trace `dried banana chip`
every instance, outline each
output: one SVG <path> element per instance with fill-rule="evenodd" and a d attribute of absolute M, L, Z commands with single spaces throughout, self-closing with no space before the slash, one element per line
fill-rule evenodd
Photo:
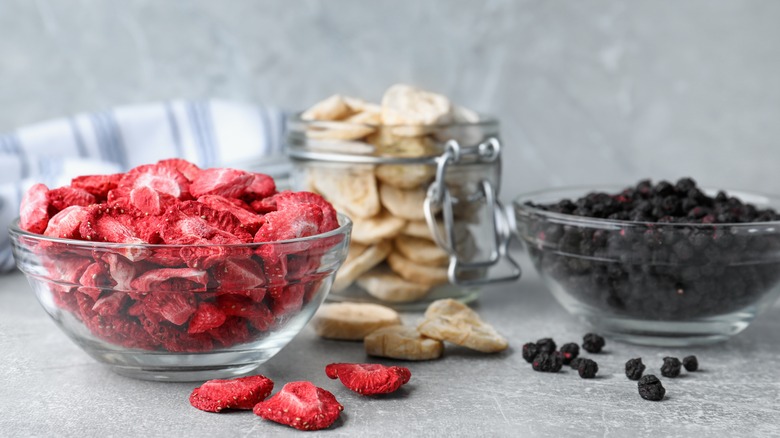
<path fill-rule="evenodd" d="M 384 241 L 367 247 L 359 244 L 352 243 L 350 246 L 348 257 L 342 266 L 338 271 L 332 289 L 335 291 L 340 291 L 345 289 L 350 285 L 360 276 L 386 259 L 386 258 L 392 250 L 392 244 L 388 241 Z"/>
<path fill-rule="evenodd" d="M 414 262 L 406 258 L 402 255 L 396 252 L 392 252 L 387 258 L 388 264 L 392 270 L 408 281 L 428 286 L 433 286 L 445 283 L 448 281 L 447 267 L 435 267 L 422 265 Z"/>
<path fill-rule="evenodd" d="M 311 179 L 317 192 L 322 194 L 331 202 L 350 216 L 360 218 L 369 218 L 377 215 L 381 210 L 376 180 L 373 168 L 369 166 L 351 167 L 346 166 L 332 167 L 321 166 L 317 167 L 312 166 L 309 170 L 311 174 Z"/>
<path fill-rule="evenodd" d="M 382 124 L 387 125 L 394 125 L 393 131 L 396 135 L 409 136 L 418 136 L 427 132 L 424 125 L 435 125 L 453 122 L 453 110 L 451 102 L 445 96 L 430 92 L 406 85 L 399 84 L 391 87 L 386 91 L 382 99 Z"/>
<path fill-rule="evenodd" d="M 388 302 L 397 303 L 401 303 L 419 300 L 429 293 L 430 287 L 416 283 L 410 282 L 400 277 L 385 266 L 375 268 L 360 276 L 357 280 L 357 284 L 369 294 L 378 299 Z"/>
<path fill-rule="evenodd" d="M 429 266 L 446 266 L 449 261 L 449 254 L 432 241 L 421 238 L 401 235 L 394 239 L 395 248 L 406 258 L 414 262 Z"/>
<path fill-rule="evenodd" d="M 486 323 L 469 307 L 452 299 L 434 301 L 425 313 L 425 318 L 418 326 L 418 331 L 424 335 L 436 339 L 449 342 L 482 352 L 489 353 L 499 352 L 508 348 L 508 341 L 497 332 L 493 327 Z"/>
<path fill-rule="evenodd" d="M 345 118 L 353 114 L 353 111 L 347 103 L 344 96 L 336 94 L 312 106 L 301 114 L 301 119 L 309 121 L 317 120 L 322 121 L 333 121 Z"/>
<path fill-rule="evenodd" d="M 375 304 L 361 303 L 345 303 L 323 304 L 312 319 L 312 325 L 316 333 L 323 338 L 345 340 L 362 340 L 369 334 L 383 327 L 401 324 L 400 315 L 395 311 L 387 307 Z"/>
<path fill-rule="evenodd" d="M 379 190 L 379 196 L 383 205 L 395 216 L 411 220 L 425 220 L 424 207 L 424 202 L 427 195 L 426 191 L 422 189 L 410 190 L 405 190 L 385 184 L 381 184 Z"/>
<path fill-rule="evenodd" d="M 365 244 L 373 244 L 386 239 L 391 239 L 399 234 L 406 224 L 406 220 L 393 216 L 387 210 L 382 210 L 379 215 L 369 218 L 354 218 L 351 237 L 352 241 Z"/>
<path fill-rule="evenodd" d="M 386 327 L 373 332 L 364 338 L 364 342 L 365 350 L 368 355 L 396 359 L 417 361 L 418 360 L 428 360 L 440 358 L 443 352 L 443 343 L 440 341 L 424 337 L 413 328 L 400 325 Z"/>

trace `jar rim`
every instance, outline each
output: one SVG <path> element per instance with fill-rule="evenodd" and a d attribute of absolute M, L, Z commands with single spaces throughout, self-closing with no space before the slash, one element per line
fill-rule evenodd
<path fill-rule="evenodd" d="M 301 117 L 304 112 L 296 112 L 288 116 L 288 130 L 290 127 L 290 123 L 296 123 L 304 126 L 331 125 L 356 126 L 376 128 L 414 128 L 437 129 L 456 127 L 484 127 L 493 126 L 498 127 L 499 121 L 497 117 L 489 114 L 478 112 L 479 120 L 475 122 L 455 122 L 428 124 L 423 125 L 417 124 L 377 124 L 349 122 L 340 120 L 333 121 L 317 120 L 305 120 Z"/>

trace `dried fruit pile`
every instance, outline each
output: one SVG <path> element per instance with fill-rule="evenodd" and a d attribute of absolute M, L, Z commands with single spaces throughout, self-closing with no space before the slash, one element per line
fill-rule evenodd
<path fill-rule="evenodd" d="M 306 161 L 304 168 L 306 189 L 322 194 L 340 210 L 348 214 L 354 223 L 349 257 L 338 274 L 333 290 L 338 293 L 354 284 L 378 300 L 393 303 L 409 302 L 423 299 L 433 287 L 446 283 L 449 255 L 436 244 L 425 220 L 423 206 L 427 190 L 436 173 L 436 166 L 428 164 L 397 164 L 361 165 Z M 392 158 L 417 158 L 441 155 L 445 140 L 453 138 L 468 146 L 479 143 L 484 135 L 476 123 L 481 120 L 476 113 L 453 104 L 447 97 L 405 85 L 390 86 L 379 105 L 354 98 L 336 95 L 314 105 L 300 116 L 305 120 L 306 149 L 320 152 L 332 152 L 351 155 L 369 155 Z M 476 252 L 476 242 L 466 226 L 457 229 L 456 242 L 459 254 L 465 260 Z M 460 167 L 458 177 L 447 181 L 463 195 L 476 189 L 470 187 L 480 181 L 484 176 L 471 181 L 467 170 Z M 461 201 L 454 209 L 455 218 L 476 222 L 474 208 Z M 473 138 L 462 138 L 466 130 Z"/>
<path fill-rule="evenodd" d="M 269 398 L 275 383 L 263 375 L 252 376 L 227 380 L 212 380 L 193 390 L 189 399 L 192 406 L 198 409 L 209 412 L 221 412 L 226 409 L 239 410 L 251 410 L 260 417 L 301 430 L 318 430 L 330 427 L 339 417 L 344 408 L 332 393 L 307 381 L 297 381 L 288 383 L 278 392 Z M 340 379 L 344 386 L 353 391 L 364 396 L 370 396 L 395 392 L 412 378 L 410 370 L 404 367 L 375 364 L 333 363 L 325 367 L 325 373 L 332 379 Z"/>
<path fill-rule="evenodd" d="M 623 315 L 655 320 L 681 320 L 719 315 L 735 311 L 756 302 L 780 281 L 780 263 L 775 255 L 780 247 L 780 239 L 775 234 L 773 224 L 758 224 L 763 222 L 780 220 L 780 215 L 772 209 L 762 209 L 722 192 L 709 197 L 690 178 L 683 178 L 673 185 L 664 181 L 654 184 L 646 180 L 617 193 L 593 193 L 576 200 L 565 199 L 553 204 L 528 205 L 546 212 L 581 217 L 635 222 L 621 226 L 597 228 L 591 223 L 559 223 L 555 220 L 542 219 L 543 215 L 530 211 L 527 220 L 529 228 L 523 235 L 532 259 L 540 272 L 589 305 Z M 757 223 L 754 227 L 738 226 L 743 223 Z"/>
<path fill-rule="evenodd" d="M 20 226 L 24 230 L 46 236 L 93 242 L 110 242 L 124 245 L 73 245 L 57 240 L 37 240 L 36 251 L 49 272 L 50 289 L 56 305 L 73 313 L 97 337 L 123 347 L 172 351 L 206 351 L 250 341 L 276 328 L 319 293 L 323 274 L 316 272 L 322 255 L 341 241 L 342 236 L 315 241 L 279 242 L 328 232 L 338 227 L 336 212 L 328 202 L 316 194 L 304 192 L 277 192 L 273 179 L 267 175 L 223 168 L 203 169 L 183 160 L 171 159 L 135 168 L 123 174 L 76 177 L 70 185 L 51 190 L 39 183 L 26 193 L 21 208 Z"/>

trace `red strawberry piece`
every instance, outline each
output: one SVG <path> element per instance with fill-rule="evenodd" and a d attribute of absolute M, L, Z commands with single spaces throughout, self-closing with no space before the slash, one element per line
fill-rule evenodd
<path fill-rule="evenodd" d="M 268 175 L 260 173 L 253 173 L 251 182 L 243 194 L 242 197 L 250 202 L 260 199 L 266 198 L 276 193 L 276 187 L 273 178 Z"/>
<path fill-rule="evenodd" d="M 207 272 L 191 268 L 162 268 L 148 271 L 135 278 L 130 284 L 131 288 L 138 291 L 186 291 L 190 292 L 197 291 L 205 291 L 208 284 L 208 276 Z"/>
<path fill-rule="evenodd" d="M 147 295 L 143 300 L 144 306 L 144 315 L 150 319 L 159 321 L 166 320 L 178 326 L 185 324 L 196 311 L 197 307 L 195 298 L 192 293 L 182 292 L 156 292 Z"/>
<path fill-rule="evenodd" d="M 269 396 L 273 389 L 274 383 L 271 379 L 261 375 L 257 375 L 225 380 L 218 379 L 206 381 L 202 386 L 193 389 L 189 399 L 192 406 L 198 409 L 209 412 L 219 412 L 225 409 L 233 409 L 250 410 L 257 404 Z"/>
<path fill-rule="evenodd" d="M 338 228 L 338 220 L 336 211 L 332 205 L 320 195 L 310 192 L 300 191 L 302 192 L 283 191 L 267 199 L 261 208 L 273 208 L 273 210 L 282 211 L 294 205 L 307 204 L 313 204 L 317 206 L 322 210 L 323 216 L 319 233 L 323 233 Z"/>
<path fill-rule="evenodd" d="M 206 195 L 198 198 L 198 202 L 208 206 L 215 210 L 228 212 L 234 215 L 248 232 L 254 234 L 262 223 L 262 217 L 251 210 L 251 208 L 240 200 L 227 198 L 217 195 Z"/>
<path fill-rule="evenodd" d="M 250 185 L 253 181 L 253 175 L 241 170 L 226 168 L 212 168 L 203 170 L 195 177 L 190 187 L 190 191 L 193 197 L 198 198 L 204 195 L 218 195 L 231 198 L 238 198 Z"/>
<path fill-rule="evenodd" d="M 265 284 L 265 280 L 263 274 L 263 267 L 252 259 L 236 259 L 230 258 L 223 263 L 213 268 L 213 276 L 219 283 L 221 291 L 230 291 L 234 290 L 239 291 L 253 289 Z"/>
<path fill-rule="evenodd" d="M 162 349 L 171 352 L 199 352 L 212 350 L 214 347 L 213 342 L 210 336 L 203 334 L 189 334 L 180 328 L 165 321 L 157 321 L 142 315 L 138 317 L 141 322 L 143 328 L 154 340 Z"/>
<path fill-rule="evenodd" d="M 117 316 L 129 300 L 128 294 L 123 292 L 108 292 L 98 298 L 92 308 L 93 311 L 102 316 Z"/>
<path fill-rule="evenodd" d="M 72 179 L 71 184 L 72 187 L 82 189 L 96 197 L 97 201 L 103 201 L 107 198 L 109 191 L 115 189 L 124 174 L 103 175 L 92 175 L 80 176 Z"/>
<path fill-rule="evenodd" d="M 265 304 L 261 302 L 255 302 L 248 298 L 233 294 L 224 294 L 217 297 L 217 304 L 222 311 L 227 315 L 245 318 L 256 330 L 265 331 L 271 327 L 274 321 L 274 316 Z"/>
<path fill-rule="evenodd" d="M 161 214 L 175 203 L 175 198 L 168 194 L 159 192 L 147 186 L 140 186 L 132 189 L 129 193 L 129 201 L 131 205 L 146 215 L 152 215 L 156 216 Z"/>
<path fill-rule="evenodd" d="M 288 206 L 285 210 L 276 211 L 266 214 L 263 218 L 264 223 L 255 235 L 254 242 L 273 242 L 306 237 L 318 234 L 323 220 L 322 210 L 314 204 L 296 204 Z"/>
<path fill-rule="evenodd" d="M 49 209 L 48 188 L 43 184 L 35 184 L 26 192 L 21 201 L 20 210 L 20 227 L 24 230 L 32 233 L 41 234 L 46 230 L 50 216 L 48 211 Z"/>
<path fill-rule="evenodd" d="M 189 199 L 190 184 L 186 177 L 180 172 L 172 167 L 156 164 L 149 164 L 136 167 L 125 174 L 120 180 L 117 188 L 127 190 L 128 192 L 135 188 L 142 187 L 148 187 L 158 192 L 166 194 L 178 199 Z"/>
<path fill-rule="evenodd" d="M 176 158 L 162 160 L 157 163 L 159 166 L 171 168 L 176 170 L 186 177 L 185 178 L 191 182 L 194 180 L 201 171 L 201 169 L 195 164 L 185 160 Z"/>
<path fill-rule="evenodd" d="M 132 290 L 131 285 L 130 285 L 136 274 L 136 265 L 119 254 L 106 252 L 98 256 L 103 262 L 107 264 L 109 276 L 115 283 L 114 290 L 128 291 Z"/>
<path fill-rule="evenodd" d="M 65 283 L 69 285 L 75 285 L 82 284 L 78 281 L 84 272 L 94 262 L 90 259 L 85 257 L 71 257 L 64 256 L 49 259 L 45 259 L 43 263 L 47 270 L 51 279 L 60 283 Z"/>
<path fill-rule="evenodd" d="M 91 216 L 90 209 L 82 206 L 75 205 L 65 208 L 60 211 L 50 219 L 46 228 L 43 234 L 50 237 L 70 239 L 81 239 L 80 228 L 82 223 Z"/>
<path fill-rule="evenodd" d="M 287 425 L 300 430 L 317 430 L 324 429 L 332 425 L 340 415 L 344 408 L 337 400 L 333 394 L 306 381 L 289 382 L 278 392 L 271 397 L 255 405 L 253 412 L 264 419 Z"/>
<path fill-rule="evenodd" d="M 154 350 L 158 344 L 143 328 L 139 322 L 134 318 L 129 319 L 123 316 L 97 315 L 84 322 L 92 333 L 105 340 L 124 347 L 147 350 Z"/>
<path fill-rule="evenodd" d="M 259 288 L 243 290 L 224 289 L 220 288 L 220 289 L 216 291 L 217 295 L 231 295 L 248 298 L 257 303 L 262 302 L 266 294 L 266 288 Z"/>
<path fill-rule="evenodd" d="M 334 363 L 326 366 L 325 371 L 328 377 L 332 379 L 340 379 L 343 384 L 349 389 L 362 395 L 371 395 L 391 393 L 395 391 L 410 380 L 411 374 L 408 368 L 396 366 L 386 366 L 379 364 Z"/>
<path fill-rule="evenodd" d="M 75 292 L 76 288 L 53 284 L 48 285 L 54 303 L 57 307 L 77 314 L 79 308 Z"/>
<path fill-rule="evenodd" d="M 163 217 L 164 223 L 160 233 L 162 240 L 168 244 L 191 244 L 200 238 L 210 240 L 217 236 L 228 241 L 227 235 L 231 235 L 243 242 L 252 242 L 252 235 L 243 228 L 241 223 L 235 216 L 228 212 L 215 210 L 201 203 L 193 201 L 185 201 L 169 209 Z"/>
<path fill-rule="evenodd" d="M 206 333 L 225 347 L 229 347 L 247 342 L 251 340 L 252 336 L 249 330 L 245 319 L 232 316 L 227 318 L 223 324 L 216 328 L 208 330 Z"/>
<path fill-rule="evenodd" d="M 93 301 L 98 299 L 101 293 L 103 288 L 109 288 L 112 286 L 112 282 L 105 269 L 101 263 L 92 263 L 87 267 L 79 278 L 79 283 L 83 286 L 78 289 L 81 293 L 88 295 Z"/>
<path fill-rule="evenodd" d="M 271 297 L 270 309 L 277 318 L 297 312 L 302 308 L 305 291 L 304 284 L 292 284 L 285 286 L 273 287 L 269 288 L 269 294 Z"/>
<path fill-rule="evenodd" d="M 51 207 L 57 211 L 63 210 L 68 207 L 76 205 L 85 207 L 96 203 L 96 197 L 90 193 L 83 189 L 66 186 L 50 190 L 48 193 L 49 202 Z"/>
<path fill-rule="evenodd" d="M 220 308 L 213 304 L 202 302 L 198 306 L 190 321 L 188 329 L 188 333 L 202 333 L 214 328 L 221 326 L 226 320 L 227 316 Z"/>

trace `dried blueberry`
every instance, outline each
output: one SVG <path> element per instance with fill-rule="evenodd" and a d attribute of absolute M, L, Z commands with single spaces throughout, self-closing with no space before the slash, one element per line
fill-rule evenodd
<path fill-rule="evenodd" d="M 556 344 L 552 338 L 542 338 L 537 341 L 536 344 L 538 353 L 546 352 L 544 353 L 550 353 L 555 352 L 557 348 Z"/>
<path fill-rule="evenodd" d="M 690 372 L 693 372 L 698 370 L 698 361 L 696 356 L 695 355 L 691 355 L 686 357 L 685 357 L 682 362 L 683 365 L 686 370 Z"/>
<path fill-rule="evenodd" d="M 646 367 L 642 362 L 642 358 L 635 358 L 627 361 L 625 365 L 625 373 L 629 380 L 638 380 L 641 378 L 644 371 Z"/>
<path fill-rule="evenodd" d="M 664 362 L 661 368 L 661 372 L 662 376 L 667 377 L 673 378 L 679 376 L 681 369 L 681 363 L 679 359 L 675 357 L 664 357 Z"/>
<path fill-rule="evenodd" d="M 560 348 L 560 352 L 562 355 L 563 360 L 563 364 L 568 364 L 574 359 L 578 357 L 579 353 L 579 346 L 575 343 L 567 343 Z"/>
<path fill-rule="evenodd" d="M 554 352 L 552 353 L 542 352 L 536 356 L 532 362 L 532 367 L 535 371 L 546 372 L 556 372 L 560 371 L 562 364 L 562 357 Z"/>
<path fill-rule="evenodd" d="M 654 375 L 645 375 L 638 380 L 638 390 L 639 394 L 643 399 L 653 401 L 659 401 L 663 399 L 666 392 L 660 380 Z"/>
<path fill-rule="evenodd" d="M 577 370 L 579 368 L 579 364 L 586 358 L 578 357 L 573 359 L 572 359 L 569 364 L 569 366 L 573 369 Z"/>
<path fill-rule="evenodd" d="M 522 356 L 528 363 L 532 363 L 534 358 L 536 357 L 539 351 L 536 343 L 525 343 L 522 348 Z"/>
<path fill-rule="evenodd" d="M 596 362 L 590 359 L 583 359 L 578 366 L 578 372 L 581 378 L 594 378 L 598 370 L 598 366 Z"/>
<path fill-rule="evenodd" d="M 583 338 L 583 343 L 582 345 L 583 349 L 591 353 L 600 353 L 605 344 L 605 341 L 603 337 L 593 333 L 587 333 Z"/>

